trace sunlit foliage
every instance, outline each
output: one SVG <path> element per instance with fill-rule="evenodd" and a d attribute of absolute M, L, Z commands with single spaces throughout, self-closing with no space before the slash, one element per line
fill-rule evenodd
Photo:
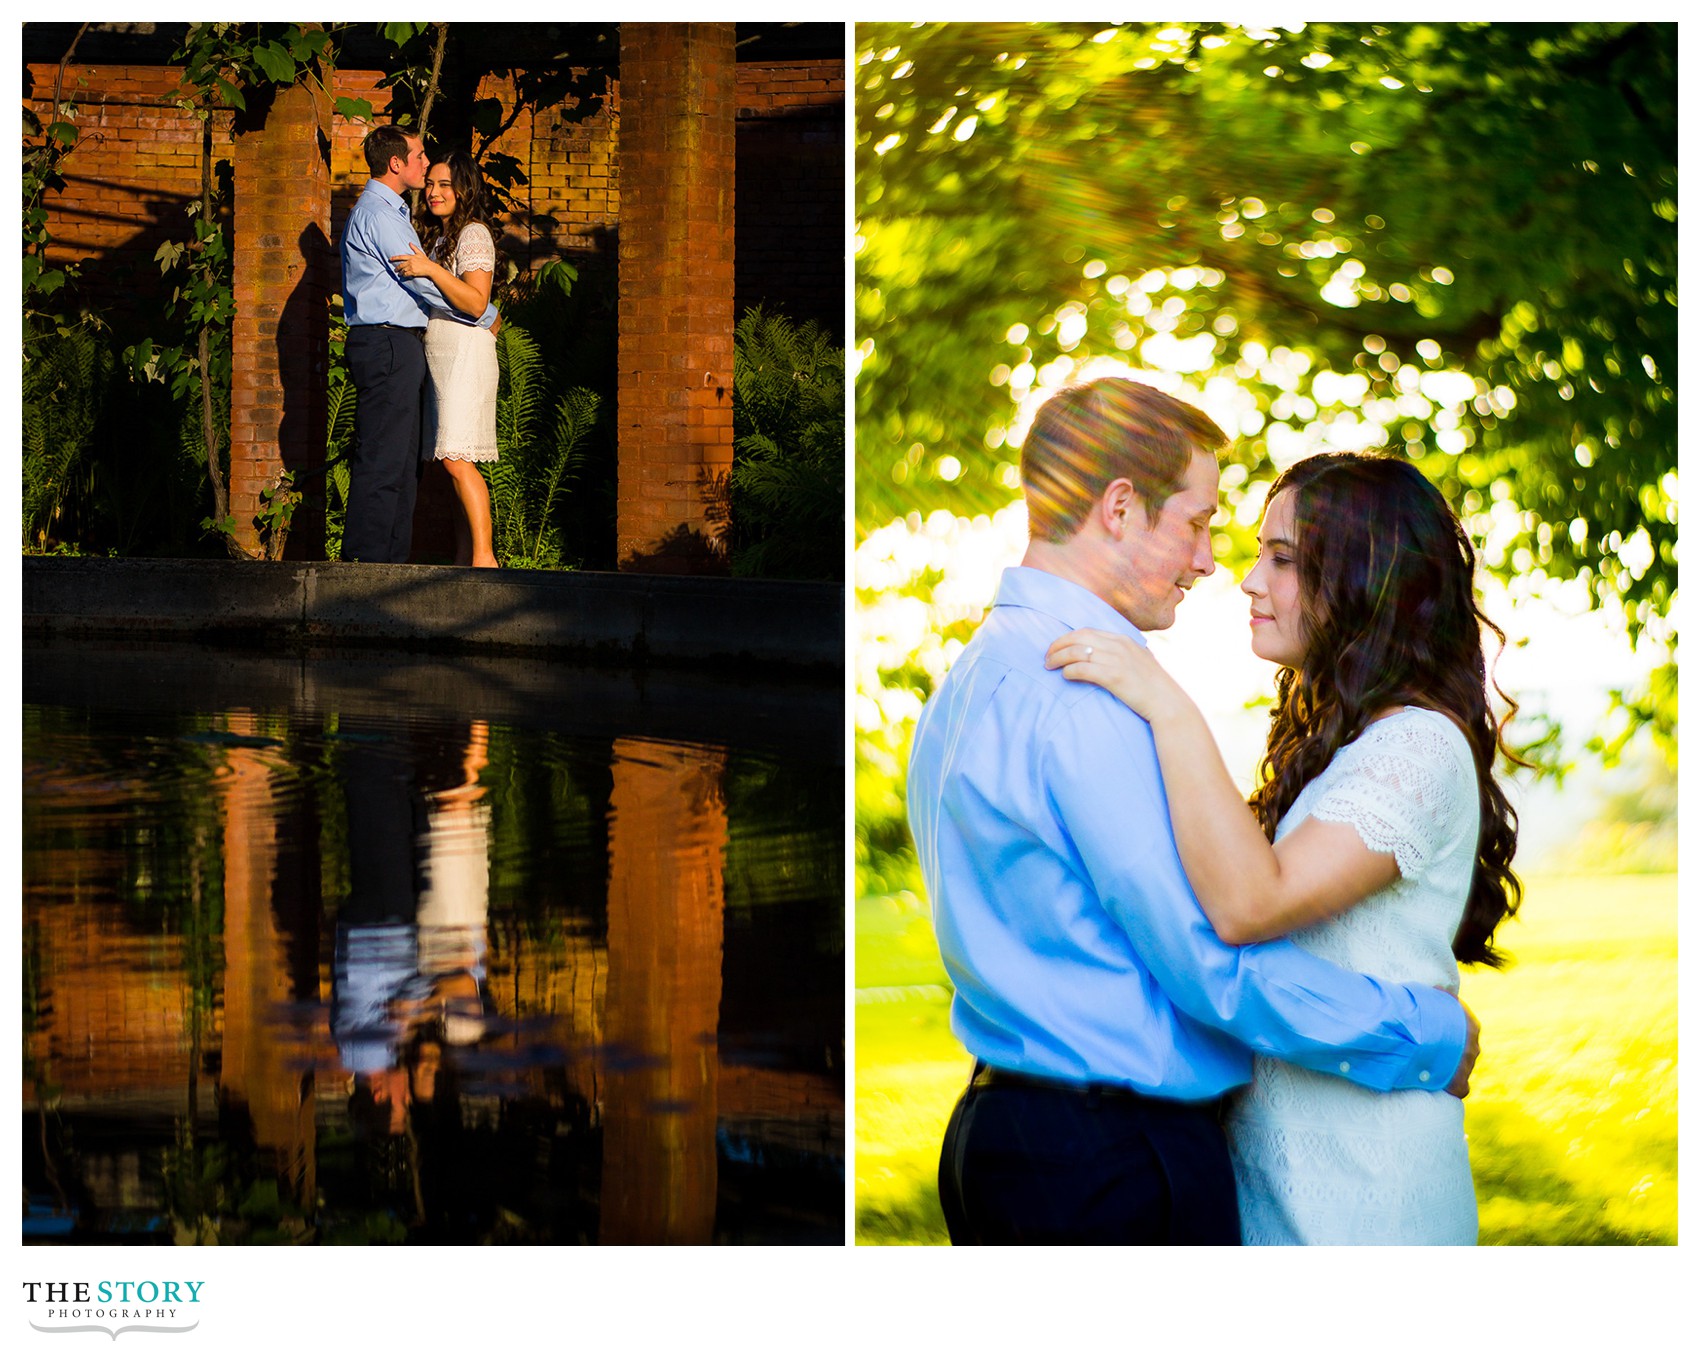
<path fill-rule="evenodd" d="M 912 511 L 992 512 L 1015 497 L 1021 400 L 1106 356 L 1183 381 L 1240 438 L 1225 487 L 1224 559 L 1236 563 L 1275 468 L 1316 447 L 1382 447 L 1413 457 L 1467 515 L 1490 568 L 1504 576 L 1585 577 L 1598 603 L 1624 606 L 1631 629 L 1663 633 L 1676 578 L 1676 310 L 1675 29 L 1672 24 L 1297 24 L 1268 31 L 1216 24 L 857 26 L 857 295 L 858 535 Z"/>

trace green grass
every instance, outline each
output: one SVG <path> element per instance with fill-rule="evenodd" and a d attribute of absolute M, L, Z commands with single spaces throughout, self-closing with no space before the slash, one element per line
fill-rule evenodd
<path fill-rule="evenodd" d="M 1522 915 L 1502 930 L 1501 940 L 1516 960 L 1506 972 L 1467 972 L 1463 995 L 1483 1024 L 1483 1052 L 1465 1108 L 1484 1244 L 1676 1244 L 1677 1233 L 1676 877 L 1672 876 L 1530 877 Z M 944 1244 L 946 1237 L 936 1193 L 937 1153 L 946 1121 L 968 1071 L 968 1059 L 947 1028 L 949 993 L 922 904 L 906 896 L 862 900 L 857 907 L 856 1144 L 857 1240 L 869 1244 Z"/>

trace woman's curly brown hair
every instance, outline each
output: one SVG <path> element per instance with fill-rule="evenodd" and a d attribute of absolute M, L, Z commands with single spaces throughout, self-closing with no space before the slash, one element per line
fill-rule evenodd
<path fill-rule="evenodd" d="M 464 227 L 474 222 L 487 226 L 494 242 L 498 234 L 492 219 L 482 174 L 477 163 L 469 153 L 457 149 L 444 156 L 432 158 L 430 169 L 446 164 L 450 175 L 450 183 L 456 199 L 455 207 L 448 217 L 439 219 L 427 209 L 425 194 L 421 192 L 413 214 L 415 230 L 426 254 L 439 263 L 445 263 L 456 247 Z"/>
<path fill-rule="evenodd" d="M 1258 788 L 1249 801 L 1268 837 L 1299 794 L 1370 721 L 1391 707 L 1410 705 L 1436 710 L 1452 718 L 1467 737 L 1473 754 L 1480 802 L 1480 832 L 1468 903 L 1452 947 L 1457 960 L 1502 967 L 1507 957 L 1493 945 L 1494 931 L 1519 905 L 1522 887 L 1510 868 L 1517 840 L 1517 816 L 1492 773 L 1496 754 L 1523 763 L 1504 743 L 1503 730 L 1517 706 L 1494 684 L 1508 711 L 1497 723 L 1489 704 L 1482 629 L 1490 630 L 1504 645 L 1504 633 L 1481 612 L 1474 595 L 1475 552 L 1460 522 L 1435 487 L 1412 465 L 1395 457 L 1329 452 L 1297 462 L 1277 479 L 1269 496 L 1292 492 L 1300 604 L 1308 644 L 1301 664 L 1278 671 L 1276 700 Z"/>

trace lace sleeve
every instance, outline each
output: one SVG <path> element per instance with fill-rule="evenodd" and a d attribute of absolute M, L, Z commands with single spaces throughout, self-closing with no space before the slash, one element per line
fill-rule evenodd
<path fill-rule="evenodd" d="M 458 276 L 474 270 L 494 272 L 496 256 L 495 244 L 489 229 L 479 222 L 472 222 L 463 228 L 457 243 L 453 270 Z"/>
<path fill-rule="evenodd" d="M 1340 755 L 1309 814 L 1318 820 L 1350 824 L 1371 851 L 1392 853 L 1403 878 L 1413 878 L 1453 839 L 1466 815 L 1474 811 L 1477 797 L 1474 764 L 1461 733 L 1439 713 L 1410 709 L 1375 722 Z"/>

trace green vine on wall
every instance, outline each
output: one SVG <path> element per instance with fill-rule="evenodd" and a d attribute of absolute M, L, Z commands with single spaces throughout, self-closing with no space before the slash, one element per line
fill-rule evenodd
<path fill-rule="evenodd" d="M 232 557 L 247 558 L 251 553 L 238 543 L 236 522 L 230 511 L 225 466 L 229 440 L 227 418 L 220 419 L 214 392 L 228 391 L 231 372 L 230 334 L 234 317 L 233 260 L 216 181 L 212 128 L 214 117 L 226 111 L 247 111 L 251 95 L 300 83 L 316 85 L 342 117 L 371 116 L 368 101 L 331 97 L 328 86 L 333 30 L 296 24 L 285 26 L 227 23 L 191 23 L 184 42 L 172 58 L 184 67 L 178 106 L 201 123 L 201 197 L 189 206 L 190 239 L 163 243 L 154 255 L 164 275 L 178 274 L 167 315 L 182 325 L 182 341 L 168 344 L 146 339 L 124 350 L 124 358 L 136 379 L 166 383 L 175 399 L 198 399 L 202 415 L 202 438 L 212 509 L 200 526 L 221 536 Z M 280 559 L 297 498 L 286 472 L 266 489 L 255 523 L 266 558 Z"/>
<path fill-rule="evenodd" d="M 23 110 L 25 141 L 23 160 L 23 237 L 22 282 L 26 335 L 32 327 L 47 323 L 64 334 L 67 319 L 46 309 L 46 300 L 60 292 L 76 273 L 75 266 L 47 267 L 46 250 L 51 238 L 48 228 L 47 194 L 61 189 L 65 183 L 58 167 L 76 145 L 75 105 L 60 102 L 51 113 L 53 120 L 45 127 L 30 109 Z"/>
<path fill-rule="evenodd" d="M 63 98 L 65 72 L 86 27 L 83 23 L 61 60 L 46 125 L 28 107 L 23 110 L 24 137 L 22 187 L 23 235 L 22 281 L 26 361 L 31 337 L 50 329 L 65 338 L 76 323 L 100 327 L 99 318 L 85 308 L 74 318 L 46 309 L 46 299 L 57 294 L 78 276 L 76 266 L 48 267 L 46 250 L 51 240 L 46 195 L 63 189 L 65 182 L 59 168 L 77 146 L 76 105 Z"/>
<path fill-rule="evenodd" d="M 112 363 L 97 336 L 108 327 L 98 312 L 74 298 L 80 271 L 76 265 L 51 263 L 48 196 L 65 188 L 62 168 L 78 145 L 77 106 L 65 97 L 65 74 L 87 24 L 83 24 L 61 58 L 45 124 L 30 108 L 23 109 L 21 290 L 22 296 L 22 524 L 25 549 L 50 550 L 52 530 L 79 486 L 86 489 L 85 452 L 105 395 Z"/>

